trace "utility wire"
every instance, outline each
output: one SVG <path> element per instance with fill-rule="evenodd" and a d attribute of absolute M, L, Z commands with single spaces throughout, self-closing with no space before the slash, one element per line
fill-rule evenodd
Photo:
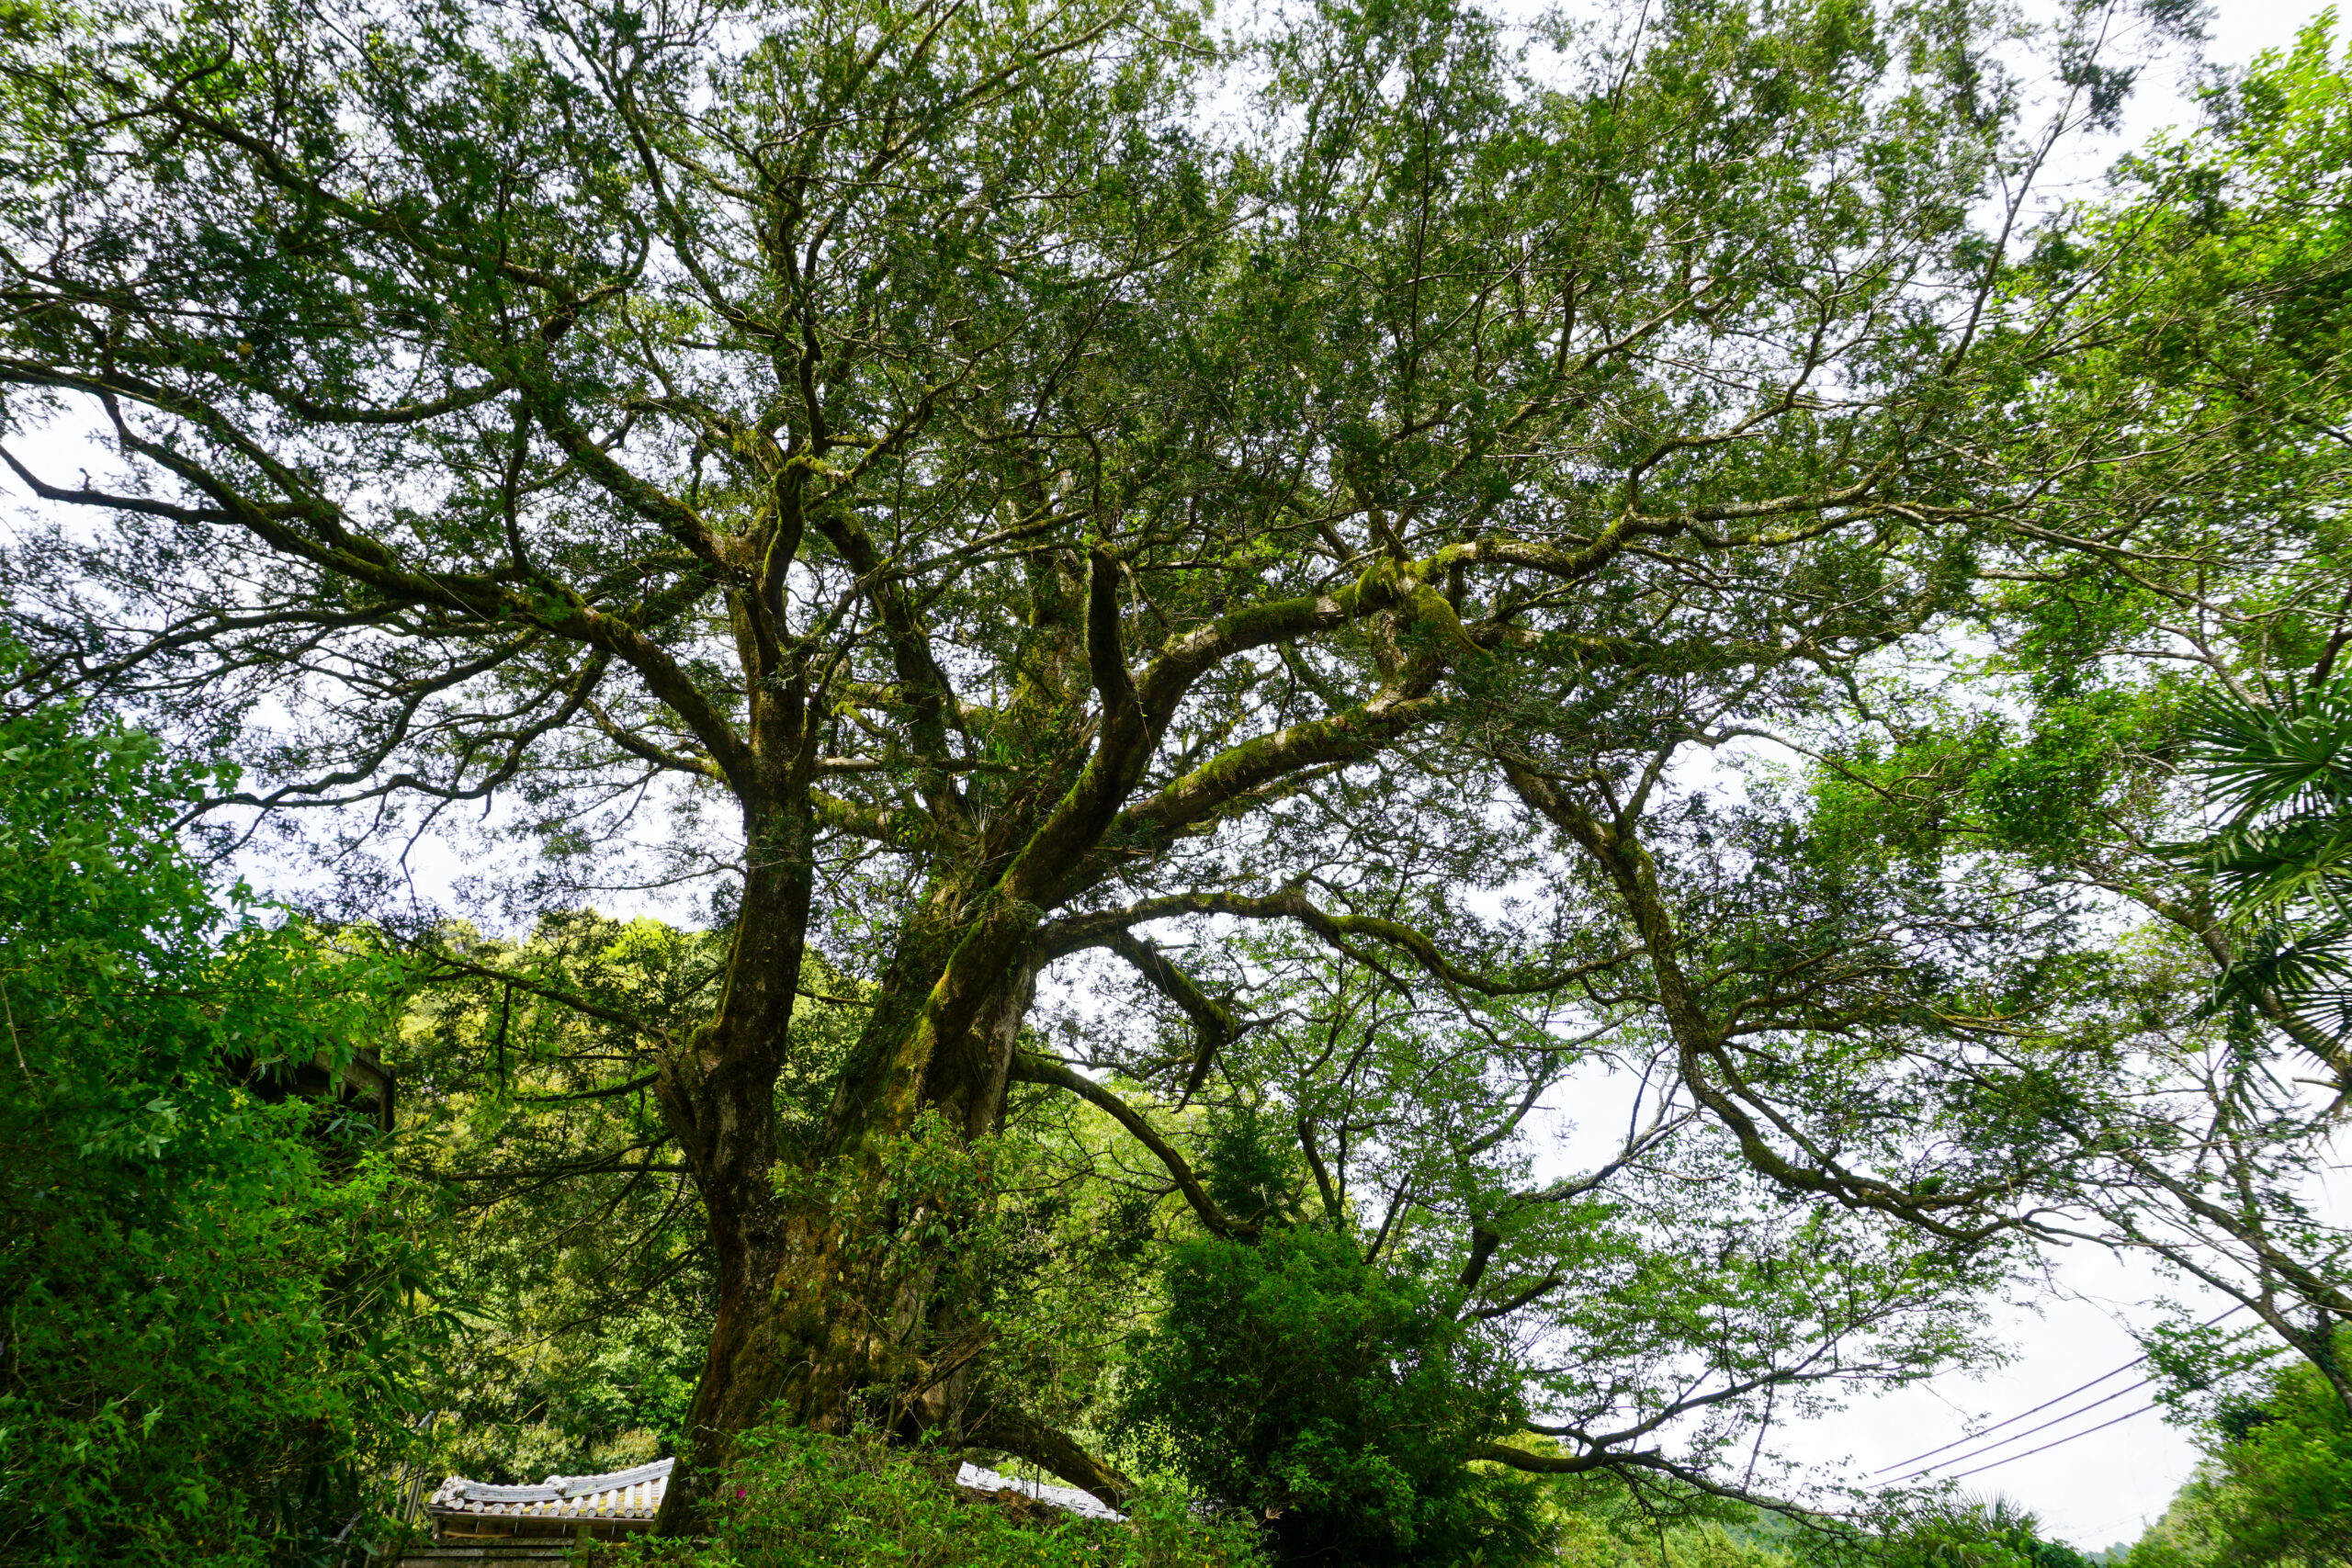
<path fill-rule="evenodd" d="M 1984 1438 L 2069 1399 L 2139 1365 L 2149 1358 L 2143 1354 L 2085 1383 L 2045 1401 L 2041 1404 L 1996 1424 L 1979 1432 L 1963 1436 L 1964 1437 L 1869 1473 L 1871 1478 L 1900 1471 L 1909 1473 L 1917 1473 L 1911 1469 L 1920 1461 L 1962 1446 L 1980 1442 Z M 2237 1303 L 2199 1325 L 2211 1326 L 2243 1309 L 2244 1303 Z M 2007 1443 L 2032 1433 L 2018 1433 L 2013 1438 L 1977 1451 L 1990 1451 L 1990 1448 L 1997 1448 Z M 2118 1395 L 2109 1395 L 2083 1409 L 2093 1408 Z M 1973 1455 L 1963 1455 L 1944 1463 L 1960 1462 Z M 2143 1378 L 2131 1387 L 2135 1387 L 2148 1381 Z M 2031 1431 L 2038 1431 L 2044 1428 L 2037 1427 Z M 2054 1419 L 2061 1420 L 2067 1418 L 2063 1416 Z M 2129 1388 L 2118 1393 L 2129 1392 Z M 1928 1468 L 1940 1468 L 1940 1466 L 1932 1466 Z M 2044 1423 L 2045 1427 L 2054 1423 Z M 2072 1414 L 2083 1413 L 2078 1411 Z"/>
<path fill-rule="evenodd" d="M 1898 1471 L 1906 1471 L 1920 1461 L 1962 1446 L 1976 1442 L 1995 1432 L 2073 1397 L 2132 1368 L 2147 1358 L 2143 1355 L 2031 1408 L 1976 1433 L 1970 1434 L 1871 1473 L 1873 1478 Z"/>
<path fill-rule="evenodd" d="M 2093 1427 L 2018 1454 L 2010 1456 L 1945 1479 L 1956 1481 L 2053 1449 L 2146 1413 L 2158 1407 L 2158 1401 L 2147 1404 Z"/>
<path fill-rule="evenodd" d="M 2039 1425 L 1970 1451 L 1935 1464 L 1921 1467 L 1895 1477 L 1888 1483 L 1892 1484 L 1951 1464 L 1968 1461 L 2065 1422 L 2146 1386 L 2149 1379 L 2142 1378 L 2086 1405 L 2064 1413 Z M 2128 1370 L 2128 1363 L 2126 1368 L 2118 1368 L 2117 1371 Z M 2062 1400 L 2071 1395 L 2061 1395 Z M 2024 1419 L 2022 1416 L 2012 1419 Z M 2048 1408 L 2046 1404 L 2037 1408 Z M 2084 1391 L 2078 1388 L 2075 1393 Z"/>

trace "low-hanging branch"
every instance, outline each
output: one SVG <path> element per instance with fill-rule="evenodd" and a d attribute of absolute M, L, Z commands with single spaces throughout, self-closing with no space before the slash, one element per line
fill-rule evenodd
<path fill-rule="evenodd" d="M 1015 1056 L 1010 1071 L 1012 1080 L 1063 1089 L 1105 1111 L 1142 1145 L 1167 1168 L 1181 1192 L 1205 1226 L 1216 1235 L 1247 1238 L 1255 1227 L 1227 1216 L 1211 1199 L 1187 1160 L 1155 1130 L 1142 1114 L 1110 1089 L 1064 1065 L 1025 1051 Z"/>

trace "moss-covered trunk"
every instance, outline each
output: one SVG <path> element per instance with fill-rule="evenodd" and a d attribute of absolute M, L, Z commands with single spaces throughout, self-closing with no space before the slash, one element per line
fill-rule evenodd
<path fill-rule="evenodd" d="M 1016 1037 L 1035 995 L 1036 962 L 1020 947 L 989 958 L 993 977 L 971 1008 L 942 1009 L 939 993 L 971 975 L 973 937 L 991 938 L 987 919 L 955 925 L 936 916 L 959 901 L 944 894 L 926 902 L 933 916 L 905 930 L 820 1133 L 806 1147 L 778 1148 L 772 1073 L 764 1089 L 745 1078 L 703 1079 L 695 1118 L 729 1133 L 688 1150 L 708 1212 L 718 1295 L 708 1357 L 691 1410 L 686 1449 L 660 1521 L 664 1531 L 692 1530 L 701 1523 L 711 1481 L 734 1461 L 741 1433 L 771 1419 L 842 1433 L 861 1420 L 876 1420 L 904 1437 L 941 1428 L 959 1438 L 967 1387 L 986 1339 L 945 1266 L 976 1198 L 969 1178 L 971 1148 L 999 1128 Z M 725 1056 L 751 1054 L 749 1041 L 697 1039 Z M 726 1009 L 705 1034 L 746 1024 Z M 787 1010 L 764 1015 L 780 1038 L 790 1022 Z"/>

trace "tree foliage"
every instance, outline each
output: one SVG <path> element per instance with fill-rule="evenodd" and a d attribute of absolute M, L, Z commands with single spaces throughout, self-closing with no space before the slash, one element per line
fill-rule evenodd
<path fill-rule="evenodd" d="M 2352 1557 L 2352 1416 L 2334 1384 L 2308 1361 L 2298 1359 L 2233 1380 L 2211 1404 L 2199 1435 L 2207 1458 L 2167 1511 L 2133 1549 L 2131 1561 L 2140 1568 L 2252 1568 L 2281 1563 L 2341 1563 Z"/>
<path fill-rule="evenodd" d="M 2323 15 L 2287 50 L 2208 85 L 2198 126 L 2159 138 L 2120 162 L 2108 193 L 2060 214 L 2031 238 L 2009 287 L 2048 302 L 2049 356 L 2010 390 L 2011 469 L 2049 475 L 2039 506 L 2010 529 L 1998 588 L 1980 603 L 1981 642 L 1945 649 L 1946 684 L 1884 682 L 1871 716 L 1823 748 L 1814 788 L 1825 826 L 1883 863 L 1969 863 L 2097 911 L 2109 934 L 2069 955 L 2064 1001 L 2031 1019 L 2003 1008 L 2004 1025 L 2062 1045 L 2030 1120 L 2084 1157 L 2051 1162 L 2053 1223 L 2237 1301 L 2330 1379 L 2324 1324 L 2352 1307 L 2341 1286 L 2352 1235 L 2312 1202 L 2347 1076 L 2328 999 L 2332 737 L 2352 582 L 2344 570 L 2345 424 L 2352 387 L 2346 349 L 2347 85 L 2331 17 Z"/>
<path fill-rule="evenodd" d="M 0 1108 L 0 1561 L 32 1564 L 290 1564 L 323 1560 L 372 1508 L 388 1467 L 402 1454 L 426 1324 L 412 1311 L 424 1259 L 412 1223 L 417 1194 L 377 1145 L 375 1129 L 331 1103 L 258 1095 L 273 1076 L 318 1060 L 340 1066 L 358 1044 L 380 1041 L 398 972 L 367 952 L 332 952 L 297 924 L 271 924 L 240 888 L 219 888 L 174 844 L 172 822 L 220 775 L 165 761 L 153 739 L 51 707 L 0 717 L 0 998 L 8 1089 Z"/>
<path fill-rule="evenodd" d="M 1461 1456 L 1512 1431 L 1516 1391 L 1496 1358 L 1421 1280 L 1367 1264 L 1354 1237 L 1317 1227 L 1283 1227 L 1251 1247 L 1208 1237 L 1179 1248 L 1166 1265 L 1166 1314 L 1140 1340 L 1126 1369 L 1118 1424 L 1144 1438 L 1144 1450 L 1201 1495 L 1221 1499 L 1263 1520 L 1282 1562 L 1525 1563 L 1548 1558 L 1551 1543 L 1532 1477 L 1465 1470 Z"/>
<path fill-rule="evenodd" d="M 712 932 L 644 963 L 619 939 L 584 986 L 565 931 L 498 951 L 436 916 L 387 921 L 461 988 L 416 1040 L 447 1086 L 452 1154 L 566 1180 L 554 1233 L 583 1236 L 608 1206 L 673 1253 L 662 1175 L 692 1181 L 711 1329 L 667 1525 L 684 1525 L 764 1421 L 998 1448 L 1117 1499 L 1129 1484 L 1066 1427 L 1100 1400 L 1100 1359 L 1052 1354 L 1008 1280 L 1130 1279 L 1112 1314 L 1148 1312 L 1150 1246 L 1250 1269 L 1316 1235 L 1356 1301 L 1419 1302 L 1397 1329 L 1508 1348 L 1509 1415 L 1555 1450 L 1486 1441 L 1455 1458 L 1538 1473 L 1617 1468 L 1736 1489 L 1785 1405 L 1921 1371 L 1973 1344 L 1964 1301 L 2107 1148 L 2061 1114 L 2097 1088 L 2075 886 L 1977 853 L 1902 853 L 1828 796 L 1916 744 L 1947 650 L 2012 582 L 2050 578 L 2052 511 L 2163 444 L 2053 405 L 2048 443 L 2018 434 L 2078 333 L 2075 292 L 2036 290 L 2010 259 L 2049 140 L 2112 116 L 2125 79 L 2092 50 L 2104 8 L 2066 8 L 2039 47 L 2061 85 L 2050 136 L 2026 135 L 2002 32 L 1975 4 L 1670 4 L 1529 39 L 1444 0 L 1316 8 L 1227 41 L 1183 6 L 903 3 L 169 6 L 105 0 L 21 14 L 0 41 L 0 373 L 19 482 L 83 517 L 11 550 L 12 618 L 36 656 L 24 682 L 232 742 L 251 773 L 193 805 L 224 840 L 311 817 L 334 866 L 472 814 L 548 852 L 503 891 L 529 909 L 575 906 L 594 886 L 706 889 Z M 1980 792 L 2015 852 L 2073 844 L 2097 729 L 2037 714 L 2037 740 Z M 1528 1118 L 1545 1094 L 1613 1077 L 1640 1109 L 1598 1160 L 1540 1163 Z M 117 472 L 73 480 L 19 438 L 87 417 Z M 527 1095 L 506 1073 L 517 993 L 582 1015 L 541 1031 Z M 1750 750 L 1771 740 L 1832 761 L 1815 793 Z"/>
<path fill-rule="evenodd" d="M 2352 785 L 2344 757 L 2352 734 L 2345 682 L 2334 675 L 2261 705 L 2225 692 L 2213 694 L 2189 723 L 2195 767 L 2209 780 L 2211 798 L 2224 815 L 2216 833 L 2194 849 L 2205 861 L 2222 915 L 2246 932 L 2222 984 L 2223 996 L 2248 1010 L 2271 1004 L 2325 1067 L 2352 1031 L 2352 990 L 2346 989 L 2344 948 L 2352 936 L 2341 898 L 2347 836 L 2352 836 Z"/>
<path fill-rule="evenodd" d="M 695 1543 L 640 1538 L 620 1548 L 598 1550 L 590 1560 L 600 1568 L 648 1568 L 665 1563 L 685 1568 L 842 1568 L 876 1562 L 904 1562 L 965 1568 L 1251 1568 L 1261 1562 L 1248 1523 L 1231 1515 L 1204 1516 L 1181 1495 L 1163 1487 L 1141 1493 L 1123 1525 L 1084 1518 L 1033 1503 L 961 1495 L 942 1482 L 940 1456 L 892 1445 L 872 1429 L 832 1438 L 797 1427 L 747 1433 L 741 1460 L 721 1486 L 714 1539 Z"/>

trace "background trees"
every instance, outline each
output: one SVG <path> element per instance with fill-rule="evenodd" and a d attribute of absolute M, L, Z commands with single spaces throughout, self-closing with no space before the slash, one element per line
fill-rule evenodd
<path fill-rule="evenodd" d="M 2256 1564 L 2341 1562 L 2352 1549 L 2352 1418 L 2325 1362 L 2306 1356 L 2290 1359 L 2253 1358 L 2256 1364 L 2216 1383 L 2190 1384 L 2176 1390 L 2175 1396 L 2195 1419 L 2206 1459 L 2166 1511 L 2133 1548 L 2131 1561 L 2143 1568 L 2184 1568 L 2189 1564 Z"/>
<path fill-rule="evenodd" d="M 2291 51 L 2208 93 L 2204 124 L 2124 160 L 2111 197 L 2053 225 L 2013 281 L 2055 301 L 2052 358 L 2010 408 L 2024 466 L 2053 476 L 2040 507 L 2011 528 L 2004 591 L 1985 603 L 1986 649 L 1954 658 L 1952 684 L 1928 701 L 1885 688 L 1883 707 L 1829 753 L 1824 789 L 1888 855 L 1958 853 L 2002 864 L 2018 884 L 2075 890 L 2113 923 L 2052 1027 L 2070 1041 L 2068 1086 L 2038 1117 L 2045 1134 L 2086 1154 L 2052 1190 L 2075 1228 L 2233 1298 L 2332 1380 L 2331 1337 L 2345 1311 L 2346 1229 L 2312 1204 L 2314 1179 L 2332 1166 L 2346 1063 L 2327 998 L 2330 807 L 2345 612 L 2345 344 L 2346 82 L 2324 17 Z M 2236 1324 L 2171 1342 L 2185 1363 L 2214 1351 Z"/>
<path fill-rule="evenodd" d="M 439 973 L 410 998 L 400 1030 L 405 1114 L 400 1141 L 409 1170 L 447 1195 L 429 1238 L 438 1291 L 463 1313 L 470 1331 L 435 1362 L 423 1396 L 437 1416 L 434 1461 L 469 1475 L 540 1476 L 622 1468 L 657 1457 L 678 1440 L 703 1356 L 712 1286 L 707 1238 L 689 1180 L 671 1153 L 642 1066 L 647 1048 L 631 1025 L 587 1010 L 675 1022 L 715 984 L 725 948 L 717 937 L 642 920 L 622 923 L 576 912 L 545 919 L 523 942 L 496 942 L 454 929 L 444 934 Z"/>
<path fill-rule="evenodd" d="M 240 889 L 219 889 L 179 849 L 170 824 L 220 775 L 164 761 L 153 739 L 52 708 L 0 716 L 0 1017 L 5 1017 L 9 1086 L 0 1113 L 0 1561 L 66 1564 L 300 1562 L 334 1552 L 379 1499 L 384 1471 L 409 1449 L 418 1359 L 435 1326 L 408 1297 L 421 1276 L 414 1188 L 377 1146 L 376 1128 L 332 1102 L 255 1093 L 299 1065 L 347 1062 L 355 1044 L 382 1039 L 396 976 L 379 956 L 330 950 L 298 926 L 268 924 Z"/>

